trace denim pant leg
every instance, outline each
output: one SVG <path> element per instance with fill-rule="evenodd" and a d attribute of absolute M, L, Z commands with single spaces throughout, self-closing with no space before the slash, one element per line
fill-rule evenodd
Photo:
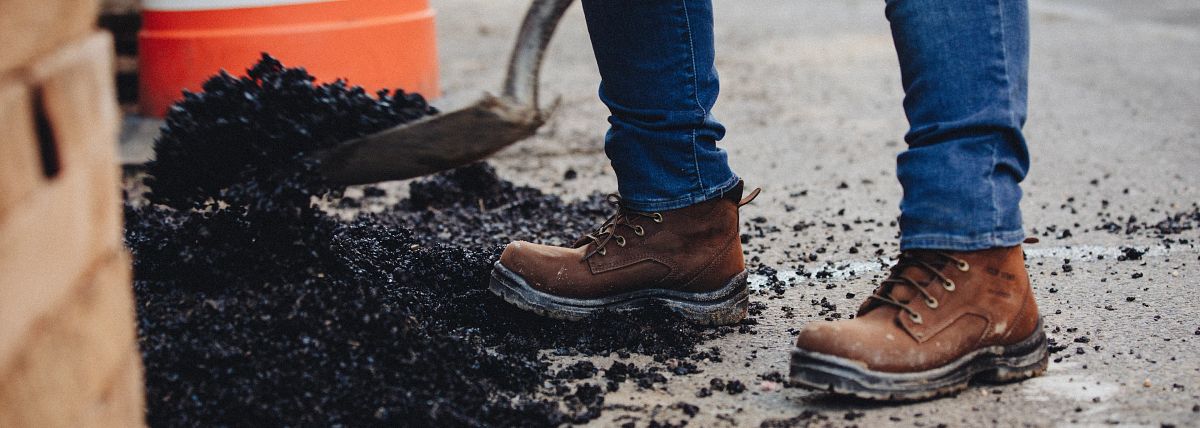
<path fill-rule="evenodd" d="M 1019 244 L 1024 237 L 1019 202 L 1022 194 L 1019 184 L 1028 171 L 1029 158 L 1022 130 L 1026 115 L 1028 52 L 1028 17 L 1026 0 L 887 0 L 886 11 L 900 62 L 905 93 L 904 107 L 911 127 L 905 138 L 909 148 L 897 157 L 897 174 L 904 190 L 900 216 L 901 249 L 975 250 Z"/>
<path fill-rule="evenodd" d="M 589 32 L 602 80 L 598 94 L 610 111 L 610 127 L 605 140 L 605 150 L 617 175 L 618 189 L 627 208 L 643 211 L 659 211 L 680 208 L 716 197 L 736 184 L 737 178 L 728 166 L 726 152 L 715 145 L 726 130 L 710 114 L 718 93 L 718 78 L 714 63 L 713 19 L 711 0 L 582 0 Z"/>

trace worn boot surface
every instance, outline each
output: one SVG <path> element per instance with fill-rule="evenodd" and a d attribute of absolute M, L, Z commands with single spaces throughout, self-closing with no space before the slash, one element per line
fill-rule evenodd
<path fill-rule="evenodd" d="M 619 197 L 609 196 L 617 212 L 596 230 L 581 238 L 572 247 L 557 247 L 518 241 L 509 244 L 494 267 L 490 290 L 521 308 L 554 318 L 576 320 L 601 311 L 629 311 L 660 303 L 695 323 L 720 325 L 736 323 L 745 317 L 748 305 L 747 277 L 738 230 L 739 224 L 738 208 L 753 199 L 758 193 L 757 189 L 745 199 L 740 199 L 744 185 L 739 185 L 717 198 L 680 209 L 658 212 L 640 212 L 622 208 Z"/>
<path fill-rule="evenodd" d="M 899 400 L 924 399 L 961 391 L 975 378 L 990 381 L 1013 381 L 1039 375 L 1046 369 L 1048 355 L 1046 339 L 1026 271 L 1021 246 L 969 252 L 910 251 L 903 253 L 889 275 L 861 307 L 854 319 L 808 323 L 799 333 L 791 364 L 791 378 L 796 383 L 811 388 L 870 399 Z"/>

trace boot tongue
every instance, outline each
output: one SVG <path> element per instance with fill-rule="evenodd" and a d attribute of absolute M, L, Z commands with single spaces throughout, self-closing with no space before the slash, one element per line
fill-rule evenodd
<path fill-rule="evenodd" d="M 610 194 L 606 196 L 606 202 L 614 208 L 615 212 L 611 215 L 595 229 L 580 237 L 572 244 L 571 248 L 579 248 L 587 245 L 593 242 L 603 233 L 605 228 L 618 221 L 625 215 L 624 210 L 621 205 L 621 199 L 619 195 L 615 194 Z"/>
<path fill-rule="evenodd" d="M 721 197 L 732 201 L 736 204 L 740 203 L 744 190 L 744 181 L 739 180 L 736 185 L 722 192 Z"/>
<path fill-rule="evenodd" d="M 572 244 L 571 248 L 578 248 L 586 246 L 594 242 L 598 242 L 597 239 L 602 239 L 605 233 L 607 228 L 611 227 L 610 222 L 618 218 L 616 218 L 605 223 L 596 229 L 580 237 Z M 607 232 L 611 234 L 611 231 Z"/>
<path fill-rule="evenodd" d="M 936 275 L 915 262 L 922 261 L 939 270 L 945 266 L 946 261 L 930 252 L 916 250 L 912 250 L 904 253 L 888 279 L 899 279 L 906 276 L 920 286 L 935 280 Z M 889 284 L 890 290 L 886 295 L 891 298 L 902 303 L 909 304 L 920 300 L 923 296 L 912 285 L 905 281 Z"/>

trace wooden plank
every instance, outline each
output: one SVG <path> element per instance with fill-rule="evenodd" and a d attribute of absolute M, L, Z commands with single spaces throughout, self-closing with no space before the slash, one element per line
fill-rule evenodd
<path fill-rule="evenodd" d="M 13 355 L 19 341 L 37 316 L 49 311 L 56 303 L 65 299 L 71 285 L 85 273 L 91 261 L 102 255 L 94 252 L 95 243 L 89 241 L 92 234 L 92 216 L 85 208 L 92 187 L 86 170 L 66 170 L 52 182 L 41 188 L 17 210 L 0 220 L 0 368 Z"/>
<path fill-rule="evenodd" d="M 93 260 L 121 246 L 121 212 L 119 196 L 119 174 L 115 160 L 117 115 L 112 86 L 110 39 L 106 34 L 98 33 L 45 58 L 29 68 L 27 79 L 32 87 L 40 87 L 46 116 L 56 140 L 61 167 L 57 175 L 45 181 L 0 218 L 0 368 L 18 347 L 18 341 L 35 318 L 63 300 L 70 285 L 76 283 Z"/>
<path fill-rule="evenodd" d="M 120 118 L 113 75 L 113 50 L 111 34 L 104 32 L 96 32 L 34 65 L 30 71 L 30 76 L 39 82 L 47 116 L 59 141 L 63 169 L 76 168 L 87 171 L 92 186 L 83 209 L 90 213 L 92 219 L 88 236 L 92 244 L 89 254 L 100 254 L 122 244 L 123 233 L 120 169 L 117 158 Z"/>
<path fill-rule="evenodd" d="M 0 427 L 76 427 L 83 416 L 106 407 L 105 402 L 126 399 L 110 395 L 118 380 L 115 376 L 129 367 L 129 355 L 135 344 L 135 318 L 128 255 L 118 250 L 94 265 L 87 279 L 72 287 L 70 298 L 53 310 L 36 320 L 27 334 L 19 351 L 9 364 L 0 369 Z"/>
<path fill-rule="evenodd" d="M 0 40 L 3 40 L 4 48 L 0 50 L 0 75 L 8 70 L 22 67 L 40 55 L 53 50 L 68 41 L 89 33 L 94 26 L 100 7 L 98 0 L 0 0 Z"/>
<path fill-rule="evenodd" d="M 111 35 L 105 32 L 95 32 L 37 60 L 26 69 L 27 80 L 39 87 L 47 116 L 54 131 L 54 137 L 60 141 L 59 150 L 62 155 L 63 169 L 71 168 L 71 162 L 89 162 L 98 149 L 107 153 L 112 152 L 119 130 L 119 115 L 113 78 L 113 52 Z"/>
<path fill-rule="evenodd" d="M 98 400 L 92 403 L 92 407 L 79 414 L 73 427 L 140 427 L 145 425 L 145 400 L 144 383 L 140 352 L 133 346 L 130 351 L 126 358 L 126 362 L 118 372 L 114 373 L 108 387 L 101 395 Z"/>
<path fill-rule="evenodd" d="M 27 197 L 43 180 L 41 162 L 34 125 L 32 94 L 28 87 L 22 80 L 0 82 L 0 218 Z"/>

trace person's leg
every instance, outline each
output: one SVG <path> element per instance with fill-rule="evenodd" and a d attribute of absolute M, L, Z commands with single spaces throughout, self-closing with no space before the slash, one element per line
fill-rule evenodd
<path fill-rule="evenodd" d="M 739 181 L 728 166 L 726 153 L 716 145 L 726 130 L 710 115 L 718 94 L 718 78 L 714 63 L 713 18 L 711 0 L 582 0 L 594 52 L 602 79 L 598 95 L 611 112 L 605 149 L 617 176 L 619 191 L 627 208 L 645 211 L 667 210 L 684 207 L 712 198 L 733 187 Z"/>
<path fill-rule="evenodd" d="M 1047 368 L 1046 339 L 1024 265 L 1018 183 L 1024 178 L 1029 161 L 1021 128 L 1025 119 L 1028 22 L 1025 0 L 888 0 L 886 10 L 900 62 L 905 93 L 904 107 L 911 126 L 906 138 L 910 148 L 898 157 L 898 174 L 904 190 L 901 206 L 901 255 L 889 275 L 860 308 L 854 319 L 806 324 L 797 337 L 791 365 L 791 379 L 801 386 L 874 399 L 921 399 L 952 393 L 967 387 L 972 379 L 1008 381 L 1036 376 Z"/>
<path fill-rule="evenodd" d="M 901 249 L 935 249 L 965 251 L 1017 245 L 1024 239 L 1019 203 L 1021 196 L 1020 182 L 1026 174 L 1030 161 L 1021 127 L 1025 123 L 1029 38 L 1026 0 L 888 0 L 885 13 L 891 24 L 905 92 L 904 109 L 911 125 L 905 139 L 910 147 L 897 158 L 897 173 L 904 190 L 900 216 Z"/>
<path fill-rule="evenodd" d="M 710 0 L 583 0 L 584 9 L 601 77 L 600 98 L 611 110 L 605 148 L 617 176 L 620 195 L 610 199 L 618 211 L 609 220 L 570 247 L 556 247 L 520 241 L 509 244 L 494 267 L 490 290 L 518 307 L 555 318 L 578 319 L 598 313 L 631 310 L 660 304 L 699 324 L 733 324 L 746 317 L 748 306 L 747 276 L 740 241 L 738 208 L 753 198 L 741 199 L 742 184 L 729 168 L 725 152 L 716 146 L 725 129 L 709 114 L 717 98 L 718 81 L 714 63 L 713 17 Z"/>

